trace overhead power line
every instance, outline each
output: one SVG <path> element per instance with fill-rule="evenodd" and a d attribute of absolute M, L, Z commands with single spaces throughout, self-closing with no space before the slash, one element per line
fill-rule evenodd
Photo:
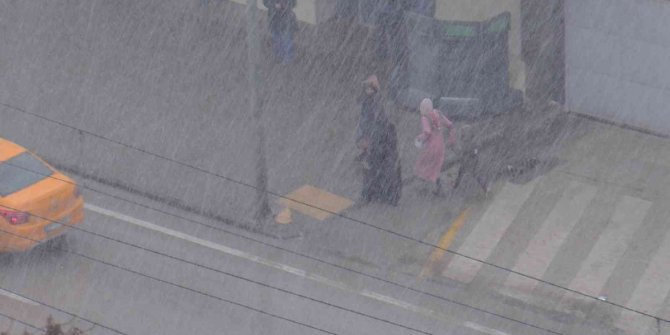
<path fill-rule="evenodd" d="M 412 287 L 394 282 L 386 279 L 333 263 L 308 255 L 296 252 L 292 250 L 270 244 L 256 239 L 195 220 L 171 213 L 118 196 L 83 185 L 79 185 L 70 181 L 51 176 L 44 177 L 51 178 L 67 183 L 73 184 L 100 194 L 161 213 L 182 220 L 197 224 L 238 237 L 299 256 L 360 275 L 412 291 L 418 293 L 422 294 L 477 311 L 529 327 L 557 334 L 559 333 L 499 314 L 454 300 Z M 184 262 L 191 263 L 191 262 L 167 255 L 148 248 L 134 245 L 124 241 L 112 238 L 96 233 L 88 231 L 76 226 L 60 223 L 73 229 L 76 230 L 127 245 L 163 255 Z M 26 168 L 10 164 L 12 166 L 38 174 L 40 173 Z M 201 266 L 193 263 L 192 265 Z"/>
<path fill-rule="evenodd" d="M 430 243 L 421 240 L 395 231 L 374 225 L 359 219 L 354 218 L 323 208 L 270 191 L 265 191 L 270 195 L 292 201 L 311 208 L 316 209 L 358 224 L 426 246 L 444 251 L 451 254 L 471 260 L 475 262 L 530 279 L 546 285 L 579 295 L 590 299 L 645 316 L 666 322 L 670 322 L 660 317 L 609 301 L 604 301 L 596 297 L 535 277 L 479 259 Z M 170 162 L 228 181 L 238 184 L 242 186 L 258 190 L 256 186 L 216 173 L 143 149 L 73 126 L 63 122 L 51 119 L 35 113 L 30 112 L 15 106 L 0 102 L 1 105 L 13 110 L 86 134 L 103 140 L 112 143 Z M 491 313 L 473 306 L 454 301 L 450 302 L 481 311 L 487 313 Z M 445 298 L 429 293 L 424 293 L 445 300 Z M 298 253 L 291 252 L 304 257 L 310 257 Z M 137 204 L 141 206 L 152 209 L 151 207 Z M 396 285 L 400 285 L 389 281 L 383 280 Z M 505 318 L 506 317 L 495 314 L 496 316 Z M 169 215 L 176 216 L 169 213 L 163 212 Z M 199 222 L 190 220 L 189 221 L 198 223 Z M 383 279 L 374 278 L 379 280 Z"/>
<path fill-rule="evenodd" d="M 132 247 L 147 252 L 194 266 L 221 274 L 281 292 L 292 295 L 350 313 L 365 317 L 418 333 L 431 335 L 431 333 L 403 325 L 396 322 L 385 319 L 344 307 L 339 306 L 328 302 L 267 284 L 238 275 L 201 264 L 135 244 L 124 241 L 101 234 L 89 231 L 73 225 L 63 223 L 43 217 L 32 215 L 38 218 L 62 225 L 88 234 Z M 80 253 L 59 247 L 52 248 L 68 253 L 102 264 L 112 267 L 159 282 L 205 296 L 211 298 L 243 307 L 261 313 L 329 334 L 334 334 L 334 333 L 294 320 L 258 309 L 227 299 L 182 285 L 152 276 L 121 266 Z M 0 232 L 35 242 L 40 242 L 40 241 L 4 230 L 0 229 Z M 6 206 L 2 206 L 11 210 L 19 210 Z M 105 327 L 101 324 L 93 323 L 102 327 Z M 35 300 L 27 297 L 25 299 Z"/>
<path fill-rule="evenodd" d="M 0 316 L 4 317 L 8 319 L 12 322 L 17 322 L 34 330 L 36 330 L 42 333 L 45 333 L 46 331 L 45 329 L 31 324 L 18 319 L 11 316 L 7 314 L 3 313 L 0 312 Z M 11 329 L 10 330 L 6 330 L 6 331 L 10 331 Z M 0 333 L 2 333 L 1 330 Z"/>

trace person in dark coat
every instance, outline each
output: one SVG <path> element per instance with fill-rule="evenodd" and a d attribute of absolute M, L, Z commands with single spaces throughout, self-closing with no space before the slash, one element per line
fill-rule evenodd
<path fill-rule="evenodd" d="M 397 134 L 395 125 L 388 120 L 383 110 L 379 110 L 380 114 L 375 117 L 370 139 L 369 153 L 366 159 L 368 163 L 368 167 L 364 173 L 363 184 L 361 200 L 364 204 L 373 201 L 385 203 L 394 206 L 398 205 L 401 195 L 402 184 L 401 173 L 401 169 L 397 144 Z"/>
<path fill-rule="evenodd" d="M 355 140 L 357 145 L 361 150 L 361 152 L 356 158 L 357 161 L 364 161 L 367 154 L 370 140 L 370 135 L 373 129 L 374 124 L 374 120 L 377 115 L 382 115 L 381 110 L 383 109 L 379 91 L 380 91 L 379 81 L 375 75 L 370 75 L 363 83 L 363 91 L 361 95 L 361 113 L 356 132 Z"/>
<path fill-rule="evenodd" d="M 276 56 L 284 63 L 289 63 L 293 60 L 294 54 L 294 37 L 298 28 L 296 15 L 293 11 L 296 5 L 296 0 L 263 0 L 263 4 L 268 8 L 268 18 L 269 28 L 273 43 L 273 48 Z"/>
<path fill-rule="evenodd" d="M 478 144 L 475 139 L 474 132 L 471 126 L 467 125 L 461 129 L 461 141 L 463 145 L 462 151 L 462 155 L 457 177 L 453 184 L 454 189 L 458 188 L 462 179 L 466 174 L 470 174 L 474 178 L 485 193 L 489 193 L 489 187 L 487 182 L 483 175 L 480 172 L 478 168 L 479 162 L 479 153 L 480 149 Z"/>

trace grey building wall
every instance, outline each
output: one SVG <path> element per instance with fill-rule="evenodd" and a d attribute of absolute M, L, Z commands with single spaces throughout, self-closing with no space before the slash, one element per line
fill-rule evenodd
<path fill-rule="evenodd" d="M 664 134 L 670 134 L 670 2 L 655 0 L 566 0 L 566 83 L 567 107 L 573 111 Z"/>

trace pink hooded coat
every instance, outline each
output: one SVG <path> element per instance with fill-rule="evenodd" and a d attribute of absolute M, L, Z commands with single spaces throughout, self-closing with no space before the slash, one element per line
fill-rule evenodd
<path fill-rule="evenodd" d="M 450 130 L 449 143 L 453 144 L 454 140 L 453 123 L 444 116 L 438 111 L 434 109 L 431 99 L 424 99 L 420 105 L 420 111 L 425 115 L 421 115 L 422 133 L 417 136 L 418 141 L 424 143 L 418 158 L 414 167 L 414 172 L 417 177 L 430 182 L 436 182 L 441 172 L 445 156 L 445 146 L 443 132 L 442 130 L 444 126 Z"/>

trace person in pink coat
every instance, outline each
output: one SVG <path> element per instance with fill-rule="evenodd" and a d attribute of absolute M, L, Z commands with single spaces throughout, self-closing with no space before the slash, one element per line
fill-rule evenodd
<path fill-rule="evenodd" d="M 415 142 L 421 151 L 414 167 L 414 172 L 415 176 L 425 181 L 436 185 L 435 195 L 441 195 L 442 189 L 440 175 L 445 156 L 445 146 L 443 132 L 444 127 L 449 128 L 449 145 L 455 144 L 455 133 L 453 130 L 453 123 L 440 112 L 434 108 L 431 100 L 427 98 L 422 100 L 419 108 L 421 117 L 422 133 L 416 137 Z"/>

